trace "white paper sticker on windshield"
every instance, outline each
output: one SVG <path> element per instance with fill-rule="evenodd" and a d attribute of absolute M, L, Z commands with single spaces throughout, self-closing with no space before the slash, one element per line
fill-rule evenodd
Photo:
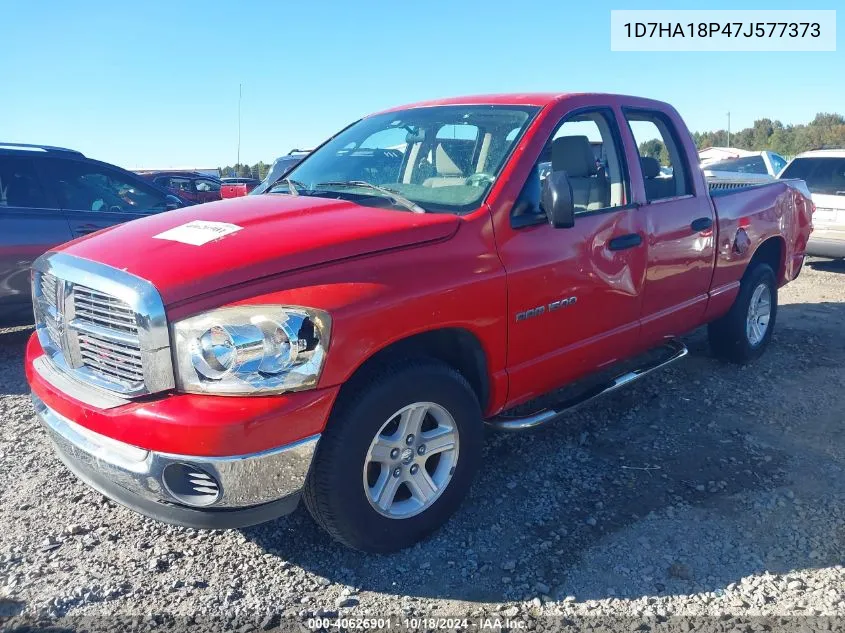
<path fill-rule="evenodd" d="M 195 220 L 185 224 L 173 228 L 152 237 L 155 239 L 162 239 L 179 242 L 191 245 L 199 246 L 224 237 L 235 232 L 239 231 L 244 228 L 233 224 L 211 221 Z"/>

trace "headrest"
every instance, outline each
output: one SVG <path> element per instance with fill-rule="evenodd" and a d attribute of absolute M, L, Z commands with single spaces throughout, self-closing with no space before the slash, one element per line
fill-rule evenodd
<path fill-rule="evenodd" d="M 566 171 L 569 177 L 588 177 L 597 173 L 596 161 L 588 136 L 563 136 L 554 140 L 552 144 L 552 171 Z"/>
<path fill-rule="evenodd" d="M 660 174 L 660 165 L 658 161 L 651 157 L 642 157 L 640 158 L 642 174 L 645 179 L 650 179 L 657 178 Z"/>
<path fill-rule="evenodd" d="M 448 154 L 444 147 L 440 142 L 436 147 L 435 161 L 436 171 L 439 176 L 463 176 L 462 170 Z"/>

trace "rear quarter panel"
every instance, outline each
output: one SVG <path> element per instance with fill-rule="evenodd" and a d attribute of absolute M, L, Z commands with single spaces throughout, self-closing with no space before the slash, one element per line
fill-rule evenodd
<path fill-rule="evenodd" d="M 811 201 L 785 181 L 776 182 L 744 189 L 715 193 L 712 198 L 717 214 L 717 255 L 711 291 L 711 304 L 708 308 L 708 318 L 716 318 L 728 310 L 739 288 L 739 283 L 751 259 L 761 244 L 770 239 L 779 239 L 783 248 L 779 269 L 775 271 L 780 287 L 796 278 L 802 266 L 812 226 L 811 218 L 812 208 Z M 741 253 L 735 246 L 737 235 L 744 231 L 750 239 L 750 247 Z"/>

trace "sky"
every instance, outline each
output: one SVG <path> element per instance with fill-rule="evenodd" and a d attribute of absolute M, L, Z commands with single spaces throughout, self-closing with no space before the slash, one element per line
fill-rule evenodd
<path fill-rule="evenodd" d="M 646 0 L 516 2 L 512 0 L 462 1 L 418 0 L 413 2 L 260 0 L 233 2 L 174 0 L 104 0 L 19 2 L 2 0 L 3 30 L 0 43 L 0 141 L 63 145 L 126 168 L 213 167 L 234 164 L 238 154 L 238 92 L 241 84 L 240 157 L 244 163 L 269 162 L 293 148 L 313 147 L 352 121 L 371 112 L 406 103 L 454 95 L 530 91 L 615 92 L 655 98 L 673 103 L 693 131 L 726 128 L 728 111 L 735 131 L 762 117 L 803 124 L 822 111 L 845 113 L 845 44 L 838 35 L 837 52 L 674 53 L 610 52 L 610 9 L 668 9 L 703 8 L 702 3 Z M 711 0 L 706 9 L 796 9 L 805 3 L 781 0 Z M 813 0 L 805 9 L 839 9 L 837 30 L 841 34 L 845 7 L 840 0 Z"/>

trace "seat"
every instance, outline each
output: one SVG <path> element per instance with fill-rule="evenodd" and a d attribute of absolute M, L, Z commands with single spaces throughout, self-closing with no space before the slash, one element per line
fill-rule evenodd
<path fill-rule="evenodd" d="M 435 149 L 435 154 L 434 169 L 436 175 L 427 178 L 422 182 L 423 186 L 432 187 L 439 187 L 461 185 L 465 184 L 466 178 L 461 168 L 457 165 L 457 160 L 450 156 L 443 143 L 438 143 Z"/>
<path fill-rule="evenodd" d="M 609 206 L 610 192 L 609 184 L 604 171 L 598 168 L 590 141 L 587 136 L 563 136 L 553 140 L 551 150 L 552 171 L 566 171 L 572 188 L 574 205 L 576 212 L 581 211 L 597 210 Z"/>
<path fill-rule="evenodd" d="M 646 195 L 649 201 L 668 198 L 676 196 L 674 177 L 660 177 L 660 165 L 658 161 L 651 157 L 640 157 L 641 169 L 643 176 Z"/>

